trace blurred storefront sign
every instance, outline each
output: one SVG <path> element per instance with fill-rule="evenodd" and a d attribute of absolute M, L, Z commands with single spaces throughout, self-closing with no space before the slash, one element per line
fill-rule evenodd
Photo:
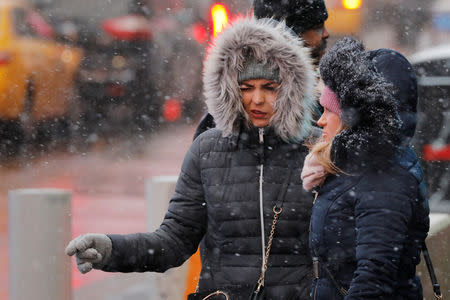
<path fill-rule="evenodd" d="M 445 31 L 450 31 L 450 12 L 442 12 L 438 13 L 435 13 L 433 16 L 433 25 L 435 29 Z"/>
<path fill-rule="evenodd" d="M 416 150 L 422 157 L 430 204 L 432 211 L 436 211 L 450 213 L 450 207 L 450 107 L 450 44 L 426 49 L 417 53 L 411 57 L 411 61 L 415 69 L 418 79 L 419 90 L 418 123 L 414 143 Z"/>
<path fill-rule="evenodd" d="M 450 1 L 446 0 L 435 0 L 432 6 L 432 26 L 434 30 L 442 32 L 450 32 Z"/>

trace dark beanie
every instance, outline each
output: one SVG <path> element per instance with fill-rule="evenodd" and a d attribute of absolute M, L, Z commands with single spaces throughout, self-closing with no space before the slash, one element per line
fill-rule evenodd
<path fill-rule="evenodd" d="M 254 14 L 258 19 L 263 18 L 273 18 L 279 21 L 285 20 L 287 26 L 293 29 L 297 33 L 302 33 L 312 28 L 325 22 L 328 17 L 327 9 L 323 0 L 254 0 L 253 6 Z"/>
<path fill-rule="evenodd" d="M 414 135 L 417 122 L 417 106 L 418 102 L 417 79 L 413 67 L 405 57 L 397 51 L 389 49 L 377 49 L 369 52 L 369 56 L 375 66 L 376 70 L 389 82 L 393 84 L 394 90 L 394 95 L 397 102 L 400 118 L 402 121 L 402 126 L 401 130 L 403 135 L 407 137 L 411 137 Z"/>

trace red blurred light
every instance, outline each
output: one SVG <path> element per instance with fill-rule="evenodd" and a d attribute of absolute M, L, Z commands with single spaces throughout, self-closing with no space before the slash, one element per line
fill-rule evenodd
<path fill-rule="evenodd" d="M 12 56 L 11 53 L 7 52 L 0 52 L 0 65 L 7 64 L 11 61 Z"/>
<path fill-rule="evenodd" d="M 151 23 L 144 17 L 136 15 L 127 15 L 119 17 L 106 20 L 102 23 L 103 30 L 115 38 L 122 40 L 150 40 L 152 37 L 152 33 L 150 29 Z"/>
<path fill-rule="evenodd" d="M 163 115 L 164 119 L 170 122 L 173 122 L 178 120 L 181 116 L 181 112 L 182 110 L 180 101 L 176 99 L 170 99 L 165 102 L 163 110 Z"/>
<path fill-rule="evenodd" d="M 203 44 L 207 42 L 208 37 L 206 28 L 200 23 L 196 23 L 192 25 L 192 32 L 195 39 L 198 43 Z"/>
<path fill-rule="evenodd" d="M 32 12 L 27 16 L 27 20 L 28 22 L 39 35 L 46 38 L 51 38 L 55 35 L 53 29 L 39 14 Z"/>
<path fill-rule="evenodd" d="M 224 27 L 227 25 L 229 20 L 228 15 L 229 15 L 227 7 L 223 4 L 216 3 L 218 4 L 214 4 L 211 8 L 211 16 L 213 32 L 213 37 L 216 37 L 219 33 L 223 31 Z"/>
<path fill-rule="evenodd" d="M 444 145 L 441 147 L 437 147 L 430 144 L 428 144 L 424 146 L 423 151 L 423 156 L 424 160 L 429 161 L 450 161 L 450 145 Z"/>
<path fill-rule="evenodd" d="M 113 97 L 120 97 L 125 95 L 125 87 L 121 85 L 115 84 L 114 84 L 107 87 L 107 91 L 108 95 L 112 96 Z"/>

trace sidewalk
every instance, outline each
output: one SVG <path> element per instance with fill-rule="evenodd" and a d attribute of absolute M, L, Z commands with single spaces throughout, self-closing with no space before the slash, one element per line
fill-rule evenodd
<path fill-rule="evenodd" d="M 7 214 L 8 190 L 23 188 L 39 188 L 48 187 L 69 189 L 73 191 L 72 204 L 72 236 L 90 232 L 115 233 L 129 233 L 146 231 L 147 226 L 146 207 L 145 182 L 153 176 L 178 174 L 184 155 L 191 144 L 194 128 L 184 127 L 166 129 L 152 137 L 140 153 L 127 150 L 135 145 L 125 143 L 118 146 L 108 146 L 86 155 L 55 154 L 32 162 L 22 169 L 0 167 L 0 299 L 8 299 L 9 280 L 8 276 L 8 227 Z M 152 289 L 148 287 L 149 282 L 147 274 L 120 274 L 95 271 L 83 275 L 78 272 L 73 264 L 72 276 L 74 300 L 88 299 L 129 300 L 152 299 L 147 297 Z"/>

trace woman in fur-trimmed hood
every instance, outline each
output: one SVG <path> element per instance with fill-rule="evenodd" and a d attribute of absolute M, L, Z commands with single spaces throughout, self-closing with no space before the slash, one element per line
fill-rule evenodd
<path fill-rule="evenodd" d="M 343 38 L 321 60 L 320 69 L 325 88 L 319 100 L 325 111 L 317 122 L 323 129 L 322 139 L 314 145 L 306 159 L 302 173 L 303 185 L 307 191 L 315 187 L 316 197 L 312 211 L 309 241 L 311 254 L 314 260 L 315 276 L 312 287 L 313 299 L 331 300 L 336 299 L 422 299 L 421 282 L 415 275 L 415 267 L 419 263 L 418 248 L 426 236 L 428 217 L 419 183 L 414 174 L 398 162 L 398 151 L 401 143 L 402 129 L 393 86 L 377 70 L 371 57 L 360 42 L 352 38 Z M 402 88 L 401 82 L 410 82 L 398 80 L 397 88 Z"/>
<path fill-rule="evenodd" d="M 185 157 L 174 195 L 170 202 L 167 214 L 159 229 L 154 232 L 130 235 L 84 235 L 74 240 L 66 250 L 69 255 L 77 254 L 79 270 L 86 273 L 92 267 L 108 271 L 162 271 L 181 265 L 200 247 L 202 266 L 198 288 L 201 298 L 218 290 L 226 292 L 233 300 L 248 299 L 264 270 L 263 288 L 266 300 L 309 299 L 312 272 L 307 243 L 311 205 L 311 196 L 303 190 L 299 178 L 303 162 L 308 150 L 302 143 L 311 133 L 311 116 L 314 97 L 314 75 L 307 48 L 303 47 L 302 41 L 283 24 L 270 20 L 257 20 L 253 18 L 244 18 L 236 21 L 222 32 L 209 50 L 204 67 L 204 86 L 207 105 L 217 124 L 216 128 L 207 131 L 197 137 Z M 100 259 L 90 261 L 84 245 L 93 245 L 101 255 Z M 276 211 L 277 221 L 272 239 L 271 230 Z"/>
<path fill-rule="evenodd" d="M 238 83 L 242 82 L 242 76 L 248 76 L 249 72 L 255 71 L 255 61 L 277 72 L 280 84 L 278 88 L 278 99 L 274 105 L 275 112 L 270 121 L 270 125 L 278 136 L 286 142 L 297 142 L 304 139 L 310 134 L 312 117 L 311 113 L 314 96 L 312 88 L 315 83 L 308 49 L 304 47 L 298 37 L 283 24 L 268 18 L 258 21 L 254 19 L 245 19 L 247 20 L 235 23 L 218 38 L 215 44 L 208 53 L 204 68 L 204 84 L 205 96 L 208 110 L 214 118 L 217 128 L 226 136 L 235 135 L 239 133 L 243 124 L 251 125 L 250 119 L 242 104 L 240 87 Z"/>

